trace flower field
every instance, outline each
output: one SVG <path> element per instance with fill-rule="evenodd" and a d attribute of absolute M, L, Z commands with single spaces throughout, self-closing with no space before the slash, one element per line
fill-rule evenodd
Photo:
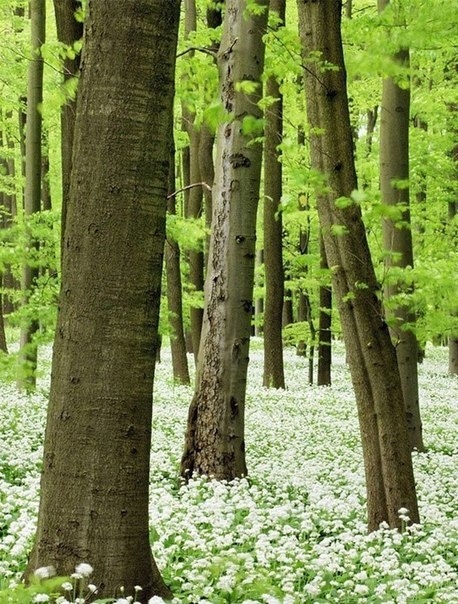
<path fill-rule="evenodd" d="M 324 602 L 343 603 L 458 603 L 458 379 L 447 375 L 447 350 L 429 347 L 420 371 L 421 405 L 427 453 L 413 453 L 422 523 L 400 533 L 384 527 L 368 536 L 365 526 L 365 488 L 355 402 L 341 344 L 335 344 L 332 387 L 307 386 L 307 361 L 290 349 L 285 352 L 287 390 L 279 391 L 262 388 L 262 341 L 254 339 L 251 355 L 246 416 L 248 477 L 227 485 L 198 477 L 183 487 L 177 477 L 187 412 L 193 390 L 172 384 L 170 352 L 166 347 L 156 371 L 151 484 L 151 540 L 155 558 L 175 596 L 174 603 L 302 604 Z M 36 396 L 24 397 L 12 385 L 0 384 L 0 590 L 13 586 L 22 573 L 35 529 L 46 400 L 50 371 L 44 371 Z M 43 351 L 42 366 L 49 369 L 50 350 Z"/>

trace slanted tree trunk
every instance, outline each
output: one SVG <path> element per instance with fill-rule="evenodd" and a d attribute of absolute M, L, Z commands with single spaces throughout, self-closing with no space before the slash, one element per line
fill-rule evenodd
<path fill-rule="evenodd" d="M 319 317 L 319 333 L 318 356 L 317 384 L 320 386 L 325 385 L 331 385 L 332 349 L 332 333 L 331 329 L 332 323 L 332 289 L 330 285 L 321 285 L 319 291 L 319 302 L 320 306 Z M 320 269 L 329 269 L 324 245 L 323 237 L 320 237 Z"/>
<path fill-rule="evenodd" d="M 414 265 L 409 203 L 409 148 L 410 90 L 400 87 L 392 77 L 384 78 L 380 116 L 380 186 L 382 202 L 391 208 L 399 208 L 399 220 L 394 220 L 387 215 L 382 222 L 385 257 L 386 277 L 385 289 L 387 319 L 389 323 L 391 335 L 395 345 L 404 398 L 410 441 L 412 449 L 424 450 L 419 402 L 418 379 L 418 346 L 415 333 L 409 326 L 414 325 L 416 320 L 415 313 L 408 305 L 390 302 L 391 298 L 403 293 L 409 293 L 413 288 L 390 276 L 390 267 L 406 268 Z M 409 50 L 400 50 L 394 59 L 404 66 L 409 66 Z M 380 12 L 389 4 L 389 0 L 377 0 Z"/>
<path fill-rule="evenodd" d="M 25 174 L 24 215 L 26 224 L 29 251 L 37 247 L 37 242 L 33 239 L 28 222 L 34 214 L 40 212 L 41 206 L 41 173 L 42 151 L 41 147 L 42 125 L 42 115 L 41 106 L 43 99 L 43 60 L 41 54 L 41 47 L 45 40 L 45 0 L 31 0 L 30 5 L 32 57 L 29 61 L 27 100 L 27 116 L 25 140 Z M 18 382 L 19 387 L 33 390 L 36 384 L 37 346 L 33 338 L 39 328 L 38 319 L 26 318 L 21 325 L 20 344 L 20 364 Z M 33 264 L 33 259 L 23 267 L 21 284 L 23 295 L 23 304 L 27 306 L 39 275 L 39 268 Z"/>
<path fill-rule="evenodd" d="M 243 133 L 242 124 L 262 116 L 257 104 L 260 97 L 264 52 L 263 36 L 267 20 L 267 2 L 263 0 L 254 3 L 265 8 L 260 16 L 252 14 L 245 1 L 227 0 L 222 39 L 218 58 L 223 108 L 231 114 L 231 120 L 218 128 L 215 182 L 213 193 L 213 215 L 209 262 L 205 287 L 205 311 L 195 393 L 190 406 L 181 471 L 183 476 L 188 477 L 194 472 L 229 480 L 246 474 L 244 422 L 246 381 L 250 335 L 255 257 L 256 217 L 259 192 L 262 146 Z M 238 89 L 239 82 L 248 81 L 257 85 L 256 93 L 248 94 Z"/>
<path fill-rule="evenodd" d="M 170 340 L 173 376 L 175 382 L 189 384 L 190 380 L 186 349 L 183 321 L 182 286 L 180 260 L 180 249 L 177 242 L 168 236 L 165 243 L 165 254 L 167 289 L 167 302 L 169 317 L 169 322 L 171 331 Z M 172 148 L 169 172 L 169 193 L 167 203 L 167 210 L 170 216 L 176 214 L 175 184 L 175 149 L 172 132 Z"/>
<path fill-rule="evenodd" d="M 409 441 L 401 385 L 395 352 L 382 312 L 378 288 L 359 205 L 340 204 L 337 200 L 342 197 L 349 198 L 357 187 L 340 26 L 342 6 L 341 0 L 320 0 L 305 3 L 298 0 L 299 22 L 303 53 L 307 116 L 310 131 L 311 165 L 326 177 L 326 189 L 317 189 L 317 204 L 328 264 L 332 267 L 333 289 L 338 305 L 356 399 L 361 432 L 366 477 L 369 530 L 377 529 L 381 521 L 386 521 L 393 527 L 400 527 L 399 508 L 408 508 L 411 521 L 418 522 L 419 518 Z M 323 64 L 335 66 L 339 69 L 323 69 Z"/>
<path fill-rule="evenodd" d="M 263 208 L 264 236 L 265 293 L 264 308 L 264 362 L 263 383 L 265 387 L 285 388 L 283 358 L 282 329 L 282 312 L 284 293 L 284 276 L 282 250 L 282 219 L 279 211 L 282 193 L 282 165 L 280 161 L 283 124 L 283 97 L 280 91 L 280 84 L 274 75 L 269 75 L 266 86 L 266 95 L 276 100 L 266 109 L 265 116 L 264 189 L 264 204 Z M 270 11 L 277 13 L 280 20 L 284 24 L 286 7 L 285 0 L 270 0 Z"/>
<path fill-rule="evenodd" d="M 61 141 L 62 185 L 61 232 L 61 244 L 64 240 L 67 209 L 70 185 L 75 117 L 76 97 L 68 98 L 61 110 Z M 80 0 L 54 0 L 54 9 L 58 41 L 71 47 L 83 37 L 83 23 L 75 19 L 75 13 L 80 6 Z M 63 74 L 64 82 L 67 83 L 78 75 L 80 62 L 80 53 L 76 52 L 71 56 L 66 56 L 63 65 Z"/>
<path fill-rule="evenodd" d="M 52 564 L 60 575 L 72 574 L 75 564 L 87 560 L 94 568 L 93 582 L 100 588 L 100 597 L 113 597 L 123 585 L 127 594 L 133 593 L 135 584 L 142 586 L 141 601 L 145 602 L 154 594 L 170 597 L 153 560 L 149 540 L 149 495 L 152 395 L 164 242 L 176 47 L 180 0 L 119 0 L 113 3 L 89 2 L 86 21 L 84 57 L 77 103 L 72 174 L 62 264 L 62 281 L 54 349 L 37 532 L 27 571 L 28 577 L 36 567 Z"/>

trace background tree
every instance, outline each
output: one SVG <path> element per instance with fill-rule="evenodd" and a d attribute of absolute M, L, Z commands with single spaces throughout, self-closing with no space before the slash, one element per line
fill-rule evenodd
<path fill-rule="evenodd" d="M 410 90 L 408 81 L 401 84 L 391 77 L 384 78 L 380 115 L 380 184 L 382 200 L 388 209 L 383 221 L 383 233 L 386 273 L 384 287 L 386 312 L 392 338 L 395 344 L 397 358 L 404 398 L 411 447 L 420 450 L 424 450 L 419 403 L 418 378 L 418 352 L 417 339 L 414 331 L 415 315 L 408 298 L 411 288 L 395 268 L 407 269 L 414 266 L 411 222 L 410 218 L 409 161 Z M 402 48 L 394 55 L 393 60 L 401 65 L 406 72 L 404 76 L 408 78 L 409 62 L 409 49 Z M 384 11 L 390 4 L 389 0 L 378 0 L 379 12 Z"/>
<path fill-rule="evenodd" d="M 187 357 L 183 318 L 182 284 L 180 260 L 180 246 L 173 236 L 167 235 L 164 254 L 165 258 L 167 289 L 167 305 L 169 316 L 171 354 L 172 358 L 173 377 L 176 382 L 189 385 L 190 379 Z M 171 131 L 171 147 L 169 177 L 169 192 L 167 202 L 167 208 L 168 216 L 176 216 L 175 181 L 175 149 L 173 131 Z"/>
<path fill-rule="evenodd" d="M 322 174 L 321 186 L 317 187 L 317 205 L 327 258 L 333 274 L 333 289 L 336 296 L 357 404 L 361 434 L 366 477 L 369 531 L 375 529 L 385 520 L 393 527 L 400 527 L 399 508 L 408 508 L 411 520 L 417 522 L 419 518 L 402 391 L 395 353 L 386 324 L 383 318 L 377 283 L 359 205 L 352 198 L 357 186 L 341 34 L 342 2 L 325 0 L 304 3 L 298 0 L 300 33 L 303 50 L 304 74 L 312 167 Z"/>
<path fill-rule="evenodd" d="M 282 222 L 280 208 L 282 192 L 282 165 L 280 159 L 280 149 L 283 128 L 282 121 L 283 96 L 280 90 L 280 81 L 274 73 L 268 76 L 266 87 L 266 94 L 272 101 L 265 111 L 264 191 L 263 212 L 264 234 L 263 258 L 265 270 L 264 325 L 264 373 L 263 382 L 266 387 L 285 388 L 282 347 L 282 311 L 284 295 L 284 277 L 282 247 Z M 270 0 L 270 10 L 277 22 L 275 27 L 284 24 L 286 8 L 285 0 Z"/>
<path fill-rule="evenodd" d="M 213 190 L 213 216 L 209 258 L 205 288 L 205 310 L 200 353 L 198 362 L 195 393 L 189 409 L 187 429 L 181 467 L 182 475 L 188 477 L 194 472 L 205 474 L 220 479 L 229 479 L 246 474 L 244 423 L 246 381 L 251 324 L 256 234 L 256 213 L 258 203 L 262 147 L 256 137 L 261 133 L 261 112 L 257 104 L 260 98 L 264 51 L 263 37 L 267 21 L 267 3 L 263 1 L 249 3 L 230 0 L 226 4 L 222 38 L 218 59 L 221 82 L 221 100 L 228 119 L 218 128 L 215 182 Z"/>
<path fill-rule="evenodd" d="M 31 46 L 32 56 L 29 61 L 27 97 L 27 119 L 25 141 L 25 176 L 24 213 L 26 222 L 27 234 L 28 259 L 27 263 L 23 268 L 21 284 L 24 298 L 24 306 L 34 291 L 39 274 L 38 264 L 36 256 L 38 242 L 33 239 L 30 223 L 33 215 L 40 213 L 41 206 L 42 166 L 42 110 L 41 106 L 43 99 L 43 59 L 41 55 L 41 48 L 45 41 L 46 19 L 46 0 L 30 0 Z M 37 360 L 37 347 L 33 338 L 39 327 L 38 318 L 30 317 L 27 312 L 24 318 L 21 327 L 20 347 L 21 355 L 21 373 L 18 384 L 24 388 L 35 388 L 35 375 Z"/>
<path fill-rule="evenodd" d="M 85 48 L 77 103 L 72 174 L 64 245 L 59 313 L 54 345 L 51 389 L 44 448 L 44 459 L 37 533 L 27 572 L 52 563 L 61 575 L 72 573 L 75 563 L 89 560 L 95 569 L 94 581 L 106 596 L 112 596 L 121 585 L 131 594 L 135 585 L 143 586 L 142 597 L 146 601 L 152 594 L 169 595 L 152 558 L 149 540 L 148 491 L 153 377 L 165 232 L 165 214 L 169 163 L 174 69 L 180 1 L 160 0 L 121 0 L 113 4 L 90 3 L 85 25 Z"/>
<path fill-rule="evenodd" d="M 54 10 L 58 40 L 62 43 L 62 51 L 64 56 L 63 67 L 64 90 L 67 98 L 61 109 L 61 164 L 62 174 L 61 239 L 63 242 L 70 185 L 75 115 L 76 101 L 76 86 L 79 69 L 80 59 L 79 43 L 83 35 L 83 29 L 82 16 L 77 14 L 81 6 L 80 0 L 54 0 Z"/>

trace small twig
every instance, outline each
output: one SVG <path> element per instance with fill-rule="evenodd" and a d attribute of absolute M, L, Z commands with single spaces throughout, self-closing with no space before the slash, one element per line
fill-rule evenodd
<path fill-rule="evenodd" d="M 211 56 L 215 59 L 217 58 L 217 54 L 213 51 L 207 48 L 203 47 L 198 47 L 192 46 L 181 52 L 176 55 L 177 58 L 182 56 L 190 52 L 195 51 L 199 51 L 205 54 L 207 54 Z"/>
<path fill-rule="evenodd" d="M 208 191 L 212 191 L 212 187 L 205 182 L 197 182 L 199 183 L 194 183 L 186 186 L 175 191 L 167 196 L 167 199 L 174 197 L 180 193 L 190 189 L 194 187 L 201 186 L 205 187 Z"/>

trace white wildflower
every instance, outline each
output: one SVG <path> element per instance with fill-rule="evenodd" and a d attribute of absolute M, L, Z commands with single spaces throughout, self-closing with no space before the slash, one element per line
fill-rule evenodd
<path fill-rule="evenodd" d="M 81 563 L 76 566 L 75 571 L 78 574 L 83 576 L 81 577 L 87 577 L 91 575 L 93 571 L 93 570 L 92 566 L 86 563 Z"/>
<path fill-rule="evenodd" d="M 55 575 L 55 568 L 52 566 L 48 566 L 44 567 L 41 567 L 35 570 L 34 573 L 35 577 L 36 577 L 40 579 L 46 579 L 51 577 Z"/>
<path fill-rule="evenodd" d="M 50 599 L 49 595 L 43 593 L 39 593 L 34 596 L 33 601 L 35 603 L 45 603 L 50 601 Z"/>

